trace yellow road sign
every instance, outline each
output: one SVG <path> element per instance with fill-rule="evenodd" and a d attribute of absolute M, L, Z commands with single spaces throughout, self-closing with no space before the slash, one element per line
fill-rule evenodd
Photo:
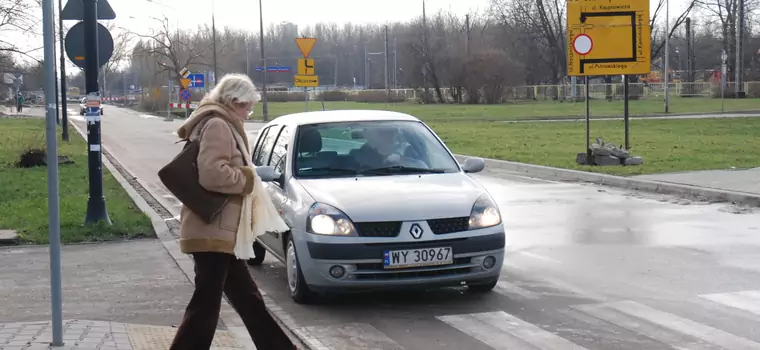
<path fill-rule="evenodd" d="M 318 87 L 319 85 L 319 81 L 318 76 L 314 75 L 297 75 L 295 76 L 294 77 L 294 85 L 297 87 Z"/>
<path fill-rule="evenodd" d="M 304 58 L 308 58 L 309 55 L 315 44 L 317 39 L 315 38 L 295 38 L 296 42 Z"/>
<path fill-rule="evenodd" d="M 182 79 L 179 79 L 181 84 L 183 88 L 183 89 L 187 89 L 191 81 L 190 79 L 180 78 Z"/>
<path fill-rule="evenodd" d="M 298 75 L 315 75 L 314 59 L 302 58 L 303 59 L 298 59 Z"/>
<path fill-rule="evenodd" d="M 567 64 L 569 76 L 630 75 L 647 74 L 651 72 L 649 13 L 650 0 L 567 0 Z"/>

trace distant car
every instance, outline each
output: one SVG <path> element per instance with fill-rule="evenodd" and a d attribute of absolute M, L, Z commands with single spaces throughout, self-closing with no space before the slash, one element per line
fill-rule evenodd
<path fill-rule="evenodd" d="M 485 188 L 467 174 L 483 171 L 485 164 L 482 158 L 470 158 L 460 165 L 438 136 L 420 120 L 407 114 L 385 111 L 344 110 L 299 113 L 278 117 L 264 126 L 258 136 L 252 157 L 257 172 L 290 231 L 283 234 L 269 233 L 259 237 L 254 245 L 255 257 L 247 262 L 251 265 L 261 264 L 267 251 L 285 264 L 291 298 L 300 303 L 309 302 L 318 293 L 397 288 L 424 288 L 468 285 L 470 291 L 488 292 L 496 286 L 500 275 L 505 249 L 505 233 L 499 209 Z"/>
<path fill-rule="evenodd" d="M 87 97 L 83 97 L 80 101 L 80 105 L 79 103 L 80 109 L 80 115 L 83 116 L 86 114 L 86 105 Z M 102 104 L 101 103 L 100 114 L 103 115 L 104 115 L 104 108 Z"/>

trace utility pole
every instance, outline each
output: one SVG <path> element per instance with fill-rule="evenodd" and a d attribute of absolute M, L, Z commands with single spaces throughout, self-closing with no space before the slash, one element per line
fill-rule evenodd
<path fill-rule="evenodd" d="M 384 55 L 385 59 L 384 66 L 384 83 L 388 101 L 390 98 L 390 88 L 388 80 L 388 66 L 389 62 L 388 41 L 388 25 L 385 25 L 385 46 Z"/>
<path fill-rule="evenodd" d="M 267 87 L 267 64 L 265 56 L 264 39 L 263 14 L 262 0 L 259 0 L 260 20 L 260 56 L 262 67 L 261 76 L 262 74 L 262 97 L 263 121 L 267 121 L 268 119 Z"/>
<path fill-rule="evenodd" d="M 67 89 L 65 67 L 65 47 L 63 29 L 63 20 L 61 16 L 62 8 L 62 0 L 58 0 L 59 35 L 60 49 L 61 53 L 60 58 L 60 73 L 61 105 L 62 131 L 62 140 L 69 142 L 67 110 Z"/>
<path fill-rule="evenodd" d="M 429 96 L 428 76 L 429 64 L 427 56 L 427 45 L 428 47 L 427 38 L 428 34 L 427 33 L 426 15 L 425 4 L 425 0 L 422 1 L 423 9 L 423 16 L 422 20 L 423 24 L 423 58 L 424 62 L 423 69 L 424 91 L 424 95 L 423 102 L 427 103 L 427 100 Z"/>
<path fill-rule="evenodd" d="M 743 41 L 745 29 L 745 7 L 744 0 L 738 0 L 738 6 L 737 17 L 735 21 L 737 27 L 736 32 L 736 41 L 735 74 L 735 98 L 743 98 L 743 58 Z"/>
<path fill-rule="evenodd" d="M 369 75 L 369 70 L 368 65 L 369 61 L 368 52 L 368 44 L 369 43 L 365 42 L 364 47 L 364 80 L 365 90 L 370 88 L 368 81 Z"/>
<path fill-rule="evenodd" d="M 101 221 L 111 224 L 103 194 L 102 170 L 101 135 L 101 97 L 98 79 L 99 63 L 97 59 L 85 60 L 85 74 L 88 111 L 86 115 L 87 125 L 89 180 L 89 196 L 85 223 L 95 223 Z M 84 9 L 85 57 L 98 57 L 98 43 L 97 34 L 98 30 L 97 15 L 97 0 L 83 0 Z"/>
<path fill-rule="evenodd" d="M 55 95 L 56 117 L 56 123 L 60 126 L 60 121 L 59 98 L 59 86 L 56 80 L 55 89 Z M 52 20 L 53 26 L 53 38 L 55 38 L 55 17 L 54 13 L 52 14 L 53 18 Z M 53 58 L 52 62 L 56 61 L 55 60 L 56 56 L 56 52 L 55 45 L 53 45 Z M 55 64 L 53 63 L 54 75 L 57 76 L 57 69 Z M 61 56 L 63 56 L 65 52 L 61 51 Z M 50 101 L 47 98 L 46 101 Z"/>
<path fill-rule="evenodd" d="M 246 57 L 246 74 L 249 78 L 250 76 L 250 56 L 249 41 L 247 36 L 245 37 Z"/>
<path fill-rule="evenodd" d="M 338 84 L 338 53 L 337 49 L 338 47 L 336 46 L 335 62 L 334 75 L 334 85 L 337 90 Z"/>
<path fill-rule="evenodd" d="M 212 4 L 212 34 L 213 60 L 214 81 L 213 82 L 215 87 L 218 77 L 217 56 L 216 41 L 215 18 L 213 6 L 213 1 Z"/>
<path fill-rule="evenodd" d="M 57 347 L 63 346 L 63 332 L 61 286 L 60 229 L 59 194 L 58 162 L 57 147 L 56 120 L 55 109 L 46 104 L 46 150 L 48 190 L 49 232 L 50 247 L 49 251 L 50 261 L 50 273 L 52 328 L 52 346 Z M 54 68 L 55 64 L 49 64 L 55 61 L 55 41 L 53 7 L 53 0 L 42 0 L 42 10 L 44 61 L 49 63 L 44 65 L 45 86 L 44 91 L 46 101 L 52 101 L 56 83 L 56 74 Z"/>
<path fill-rule="evenodd" d="M 398 72 L 397 63 L 397 50 L 396 39 L 394 36 L 393 43 L 393 83 L 394 89 L 398 89 L 397 78 L 397 70 Z"/>
<path fill-rule="evenodd" d="M 665 57 L 664 70 L 664 75 L 665 109 L 665 113 L 669 113 L 669 53 L 670 49 L 669 42 L 670 31 L 671 31 L 669 23 L 669 0 L 665 0 L 666 2 L 666 9 L 665 13 L 666 19 Z"/>
<path fill-rule="evenodd" d="M 685 20 L 685 25 L 687 53 L 687 82 L 693 82 L 693 78 L 692 74 L 693 70 L 693 66 L 692 49 L 693 49 L 692 42 L 691 21 L 688 16 Z M 689 94 L 691 94 L 691 88 L 689 88 Z"/>

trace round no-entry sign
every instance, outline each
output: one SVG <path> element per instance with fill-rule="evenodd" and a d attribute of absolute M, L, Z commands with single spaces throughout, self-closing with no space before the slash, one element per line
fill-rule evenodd
<path fill-rule="evenodd" d="M 593 42 L 590 36 L 584 34 L 580 34 L 574 38 L 573 43 L 573 48 L 576 53 L 580 55 L 586 55 L 591 52 L 593 46 Z"/>
<path fill-rule="evenodd" d="M 184 100 L 186 101 L 190 99 L 191 95 L 190 91 L 186 89 L 182 89 L 180 92 L 180 97 Z"/>

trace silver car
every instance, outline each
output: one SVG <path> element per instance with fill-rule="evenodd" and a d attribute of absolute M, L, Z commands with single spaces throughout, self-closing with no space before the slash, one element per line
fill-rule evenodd
<path fill-rule="evenodd" d="M 285 234 L 269 233 L 259 237 L 254 245 L 255 257 L 249 261 L 250 266 L 261 264 L 267 251 L 286 265 L 288 285 L 292 298 L 299 303 L 310 302 L 317 293 L 358 291 L 395 288 L 425 288 L 467 285 L 471 291 L 487 292 L 494 288 L 499 278 L 505 252 L 505 233 L 498 207 L 484 188 L 467 174 L 483 171 L 485 164 L 482 158 L 469 158 L 461 166 L 438 136 L 420 120 L 407 114 L 385 111 L 344 110 L 298 113 L 277 118 L 261 128 L 252 156 L 256 169 L 279 212 L 291 230 Z"/>

